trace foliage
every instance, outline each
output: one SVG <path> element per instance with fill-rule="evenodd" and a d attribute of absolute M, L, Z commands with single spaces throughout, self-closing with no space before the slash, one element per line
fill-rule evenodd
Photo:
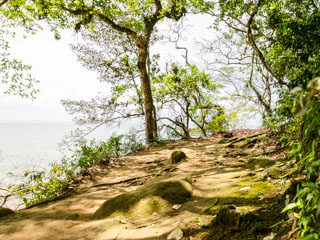
<path fill-rule="evenodd" d="M 13 193 L 17 195 L 22 200 L 26 207 L 49 200 L 56 198 L 67 186 L 73 175 L 71 168 L 70 168 L 65 162 L 61 164 L 53 163 L 49 172 L 42 171 L 28 171 L 24 174 L 25 182 L 18 185 L 9 186 L 9 190 Z"/>
<path fill-rule="evenodd" d="M 8 38 L 14 38 L 15 34 L 12 30 L 13 26 L 6 21 L 0 11 L 0 50 L 1 48 L 0 57 L 0 82 L 4 88 L 0 91 L 6 94 L 10 94 L 17 95 L 24 98 L 34 98 L 39 91 L 39 90 L 34 87 L 39 82 L 33 78 L 31 74 L 30 75 L 31 66 L 23 64 L 21 61 L 12 58 L 9 53 L 10 47 L 8 40 Z"/>
<path fill-rule="evenodd" d="M 253 50 L 260 63 L 270 76 L 270 83 L 278 87 L 281 100 L 285 98 L 285 93 L 298 86 L 306 87 L 307 83 L 313 78 L 318 76 L 319 68 L 319 26 L 318 22 L 319 16 L 319 8 L 315 2 L 306 0 L 300 1 L 293 0 L 285 1 L 266 0 L 268 1 L 219 0 L 219 13 L 214 14 L 220 20 L 227 24 L 230 30 L 237 33 L 242 39 L 242 41 L 247 43 L 249 48 Z M 290 108 L 289 111 L 284 114 L 290 118 Z"/>
<path fill-rule="evenodd" d="M 153 92 L 157 107 L 158 116 L 157 120 L 161 122 L 163 125 L 158 127 L 164 128 L 176 136 L 184 138 L 190 138 L 190 133 L 200 133 L 205 136 L 225 130 L 226 126 L 226 116 L 222 107 L 215 103 L 218 99 L 217 95 L 219 90 L 222 86 L 216 83 L 209 74 L 199 70 L 194 64 L 185 68 L 173 65 L 170 73 L 164 74 L 153 75 L 152 81 L 153 87 Z"/>
<path fill-rule="evenodd" d="M 138 69 L 141 82 L 141 88 L 144 98 L 144 112 L 145 122 L 146 144 L 152 143 L 157 134 L 156 130 L 154 117 L 155 115 L 149 77 L 147 73 L 147 59 L 149 55 L 149 49 L 151 42 L 151 36 L 155 29 L 157 23 L 166 18 L 178 21 L 186 12 L 187 3 L 181 0 L 158 1 L 160 0 L 126 1 L 91 1 L 87 2 L 83 1 L 65 1 L 61 0 L 37 1 L 24 1 L 14 0 L 6 1 L 0 10 L 8 19 L 22 19 L 26 16 L 33 20 L 38 19 L 43 19 L 50 24 L 51 28 L 55 31 L 60 28 L 74 28 L 78 33 L 84 27 L 93 28 L 98 21 L 102 22 L 106 26 L 110 29 L 117 32 L 125 38 L 130 38 L 138 50 L 138 59 L 136 66 Z M 56 32 L 57 39 L 60 35 Z"/>
<path fill-rule="evenodd" d="M 320 90 L 320 78 L 316 78 L 309 82 L 305 91 L 300 88 L 295 89 L 294 91 L 300 90 L 301 91 L 295 111 L 297 117 L 303 116 L 302 122 L 303 122 L 301 131 L 302 137 L 300 141 L 296 143 L 292 150 L 291 155 L 293 157 L 299 159 L 297 171 L 293 174 L 302 176 L 303 180 L 301 184 L 298 184 L 296 196 L 291 200 L 290 204 L 288 200 L 286 208 L 282 211 L 287 211 L 296 218 L 298 222 L 298 227 L 294 230 L 299 232 L 301 239 L 320 239 L 320 233 L 319 217 L 320 209 L 320 194 L 319 178 L 320 168 L 320 131 L 320 100 L 319 96 Z"/>
<path fill-rule="evenodd" d="M 105 142 L 100 142 L 80 140 L 75 144 L 74 154 L 69 158 L 64 158 L 60 163 L 56 162 L 51 165 L 49 171 L 27 171 L 24 176 L 25 177 L 24 182 L 18 185 L 9 186 L 9 190 L 23 200 L 26 207 L 39 203 L 53 199 L 61 195 L 71 183 L 73 178 L 80 174 L 80 175 L 86 173 L 89 168 L 98 164 L 108 162 L 109 158 L 119 157 L 125 154 L 141 150 L 144 147 L 141 142 L 137 139 L 136 135 L 132 134 L 127 136 L 119 135 L 121 136 L 112 136 Z"/>
<path fill-rule="evenodd" d="M 279 145 L 283 147 L 292 147 L 300 138 L 301 126 L 302 122 L 301 118 L 294 118 L 294 111 L 293 106 L 297 104 L 293 94 L 288 91 L 283 91 L 279 94 L 279 98 L 274 107 L 273 112 L 274 112 L 273 116 L 266 119 L 265 120 L 264 124 L 270 128 L 275 133 L 274 137 L 279 141 Z"/>
<path fill-rule="evenodd" d="M 278 88 L 272 77 L 265 68 L 252 48 L 248 44 L 243 31 L 235 31 L 227 28 L 226 24 L 223 22 L 218 30 L 212 30 L 211 34 L 206 36 L 206 39 L 201 42 L 201 54 L 206 66 L 225 87 L 228 98 L 232 104 L 232 109 L 240 108 L 240 113 L 248 118 L 258 113 L 261 117 L 263 121 L 273 116 L 273 110 L 278 93 L 277 90 Z M 216 11 L 208 13 L 214 16 L 218 13 Z"/>
<path fill-rule="evenodd" d="M 63 100 L 62 103 L 68 112 L 74 115 L 77 122 L 83 123 L 112 124 L 116 123 L 120 124 L 126 120 L 136 118 L 141 119 L 144 115 L 144 99 L 137 78 L 139 74 L 136 66 L 138 59 L 137 49 L 129 38 L 125 39 L 118 33 L 101 24 L 97 23 L 95 27 L 90 31 L 83 31 L 83 35 L 86 42 L 73 47 L 81 63 L 89 69 L 98 71 L 100 80 L 111 84 L 111 94 L 108 96 L 100 96 L 90 101 L 77 101 Z M 175 77 L 172 71 L 166 74 L 161 72 L 159 68 L 159 61 L 160 55 L 155 55 L 148 58 L 148 74 L 150 75 L 152 83 L 152 92 L 157 113 L 156 117 L 158 128 L 166 132 L 171 132 L 177 137 L 190 137 L 190 132 L 205 135 L 223 130 L 226 126 L 226 117 L 221 107 L 215 103 L 218 99 L 217 94 L 220 86 L 212 80 L 211 76 L 201 71 L 195 66 L 185 67 L 187 68 L 177 67 L 176 70 L 178 75 Z M 175 82 L 177 77 L 183 79 L 182 83 Z M 117 38 L 117 45 L 112 41 Z M 184 113 L 188 107 L 188 114 Z M 183 91 L 188 92 L 188 97 Z"/>
<path fill-rule="evenodd" d="M 89 69 L 98 73 L 100 81 L 109 84 L 106 89 L 110 88 L 110 94 L 102 94 L 88 101 L 80 100 L 82 101 L 64 100 L 61 101 L 66 110 L 71 114 L 75 116 L 74 120 L 82 124 L 119 124 L 126 120 L 135 119 L 139 119 L 142 121 L 144 115 L 143 96 L 138 79 L 139 75 L 137 67 L 137 49 L 132 40 L 111 29 L 101 22 L 97 22 L 95 26 L 90 30 L 83 30 L 82 34 L 84 42 L 72 46 L 73 51 L 77 54 L 78 59 L 82 65 Z"/>
<path fill-rule="evenodd" d="M 296 173 L 304 181 L 298 187 L 296 196 L 286 208 L 298 222 L 298 226 L 295 231 L 298 231 L 302 239 L 319 239 L 320 235 L 318 222 L 319 208 L 320 203 L 317 195 L 319 191 L 318 179 L 319 175 L 319 129 L 320 125 L 319 116 L 320 109 L 319 98 L 319 80 L 310 80 L 319 75 L 320 68 L 319 19 L 320 14 L 318 2 L 305 0 L 299 1 L 294 0 L 284 1 L 266 0 L 268 1 L 219 0 L 219 19 L 224 22 L 234 31 L 240 34 L 248 45 L 253 50 L 259 61 L 272 77 L 271 81 L 279 87 L 279 100 L 275 118 L 270 121 L 276 127 L 285 125 L 285 143 L 293 147 L 292 154 L 298 161 L 298 167 Z M 305 89 L 299 97 L 295 100 L 296 90 Z M 296 119 L 293 119 L 292 112 L 296 113 Z"/>

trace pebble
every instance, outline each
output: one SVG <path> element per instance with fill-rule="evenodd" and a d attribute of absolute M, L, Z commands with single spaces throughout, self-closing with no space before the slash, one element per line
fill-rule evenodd
<path fill-rule="evenodd" d="M 176 204 L 172 206 L 172 209 L 177 210 L 181 208 L 183 206 L 180 204 Z"/>

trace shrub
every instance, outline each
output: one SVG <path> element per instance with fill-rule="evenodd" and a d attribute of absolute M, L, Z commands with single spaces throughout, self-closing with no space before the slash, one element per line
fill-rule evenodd
<path fill-rule="evenodd" d="M 27 171 L 24 175 L 24 181 L 20 184 L 9 186 L 9 190 L 18 196 L 22 200 L 26 207 L 39 203 L 53 199 L 62 194 L 63 190 L 67 189 L 70 182 L 76 175 L 85 173 L 91 166 L 96 165 L 113 157 L 118 157 L 135 151 L 140 150 L 144 147 L 142 143 L 138 141 L 136 135 L 132 134 L 127 136 L 119 135 L 121 136 L 112 136 L 105 142 L 101 142 L 81 140 L 77 141 L 75 145 L 74 153 L 69 159 L 65 158 L 59 163 L 56 162 L 50 165 L 50 171 Z"/>
<path fill-rule="evenodd" d="M 301 239 L 320 239 L 320 189 L 319 185 L 320 163 L 320 110 L 320 100 L 319 96 L 320 90 L 320 78 L 316 78 L 308 83 L 308 89 L 300 93 L 299 104 L 295 108 L 296 116 L 298 117 L 303 116 L 302 120 L 301 137 L 300 141 L 292 146 L 294 146 L 291 152 L 291 156 L 299 160 L 297 169 L 293 175 L 298 176 L 303 180 L 297 186 L 296 195 L 292 200 L 288 197 L 287 205 L 282 211 L 288 211 L 289 215 L 293 216 L 297 221 L 298 225 L 294 231 L 298 231 Z"/>

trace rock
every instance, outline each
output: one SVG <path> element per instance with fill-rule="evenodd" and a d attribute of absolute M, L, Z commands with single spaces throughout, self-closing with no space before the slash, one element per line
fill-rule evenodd
<path fill-rule="evenodd" d="M 232 138 L 234 136 L 233 133 L 227 133 L 222 136 L 225 138 Z"/>
<path fill-rule="evenodd" d="M 251 212 L 237 212 L 234 208 L 230 208 L 230 206 L 224 206 L 219 209 L 213 222 L 214 225 L 219 225 L 237 227 L 241 227 L 246 229 L 250 229 L 256 225 L 257 223 L 261 221 L 260 217 L 256 214 Z"/>
<path fill-rule="evenodd" d="M 176 204 L 172 206 L 172 209 L 177 210 L 181 208 L 183 206 L 180 204 Z"/>
<path fill-rule="evenodd" d="M 178 228 L 177 228 L 168 235 L 167 240 L 179 240 L 183 238 L 183 233 L 182 229 Z"/>
<path fill-rule="evenodd" d="M 247 167 L 253 169 L 258 169 L 263 168 L 274 165 L 275 163 L 275 162 L 270 160 L 266 158 L 251 158 L 253 159 L 249 159 L 247 163 Z"/>
<path fill-rule="evenodd" d="M 238 162 L 234 164 L 231 166 L 235 168 L 241 167 L 244 167 L 245 165 L 245 163 L 243 162 Z"/>
<path fill-rule="evenodd" d="M 8 208 L 6 208 L 0 207 L 0 218 L 3 217 L 13 214 L 14 214 L 14 211 Z"/>
<path fill-rule="evenodd" d="M 236 147 L 243 148 L 251 148 L 255 146 L 255 144 L 259 142 L 261 140 L 257 138 L 253 138 L 255 139 L 247 139 L 243 141 L 236 144 L 235 145 Z"/>
<path fill-rule="evenodd" d="M 264 171 L 260 173 L 258 177 L 259 180 L 266 180 L 268 177 L 268 173 Z"/>
<path fill-rule="evenodd" d="M 184 159 L 186 159 L 186 154 L 184 152 L 180 151 L 174 151 L 173 153 L 172 151 L 169 162 L 172 164 L 174 164 L 178 163 Z"/>
<path fill-rule="evenodd" d="M 210 206 L 204 210 L 205 215 L 206 214 L 213 215 L 215 214 L 215 210 L 219 208 L 216 208 L 220 206 L 216 206 L 219 201 L 219 198 L 213 198 L 212 202 Z"/>
<path fill-rule="evenodd" d="M 263 238 L 263 240 L 271 240 L 275 239 L 275 238 L 277 234 L 276 234 L 272 232 L 271 233 L 270 235 Z"/>
<path fill-rule="evenodd" d="M 229 139 L 223 138 L 217 142 L 219 143 L 217 144 L 224 144 L 229 142 Z"/>
<path fill-rule="evenodd" d="M 242 138 L 233 138 L 228 141 L 230 143 L 225 147 L 232 148 L 236 148 L 234 147 L 241 148 L 253 148 L 257 143 L 261 141 L 261 137 L 255 135 L 251 135 L 253 136 L 250 136 Z"/>
<path fill-rule="evenodd" d="M 79 214 L 72 214 L 68 216 L 64 219 L 69 220 L 75 220 L 79 219 Z"/>
<path fill-rule="evenodd" d="M 150 216 L 153 212 L 157 212 L 160 214 L 168 208 L 172 208 L 168 205 L 175 204 L 180 204 L 184 202 L 192 196 L 192 188 L 191 184 L 192 180 L 190 175 L 181 175 L 158 182 L 154 182 L 148 183 L 131 193 L 124 193 L 108 200 L 103 203 L 94 214 L 93 219 L 101 219 L 106 218 L 116 212 L 124 214 L 129 214 L 132 219 L 137 219 Z"/>
<path fill-rule="evenodd" d="M 266 172 L 269 174 L 267 175 L 273 178 L 276 178 L 280 176 L 282 172 L 280 168 L 276 167 L 271 167 L 267 169 L 266 168 Z"/>

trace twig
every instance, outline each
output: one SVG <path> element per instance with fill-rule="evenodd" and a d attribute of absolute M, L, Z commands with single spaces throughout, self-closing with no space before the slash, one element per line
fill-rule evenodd
<path fill-rule="evenodd" d="M 14 196 L 11 194 L 7 194 L 9 195 L 1 196 L 0 197 L 1 199 L 3 196 L 3 201 L 0 206 L 0 207 L 4 206 L 7 201 L 9 197 Z"/>

